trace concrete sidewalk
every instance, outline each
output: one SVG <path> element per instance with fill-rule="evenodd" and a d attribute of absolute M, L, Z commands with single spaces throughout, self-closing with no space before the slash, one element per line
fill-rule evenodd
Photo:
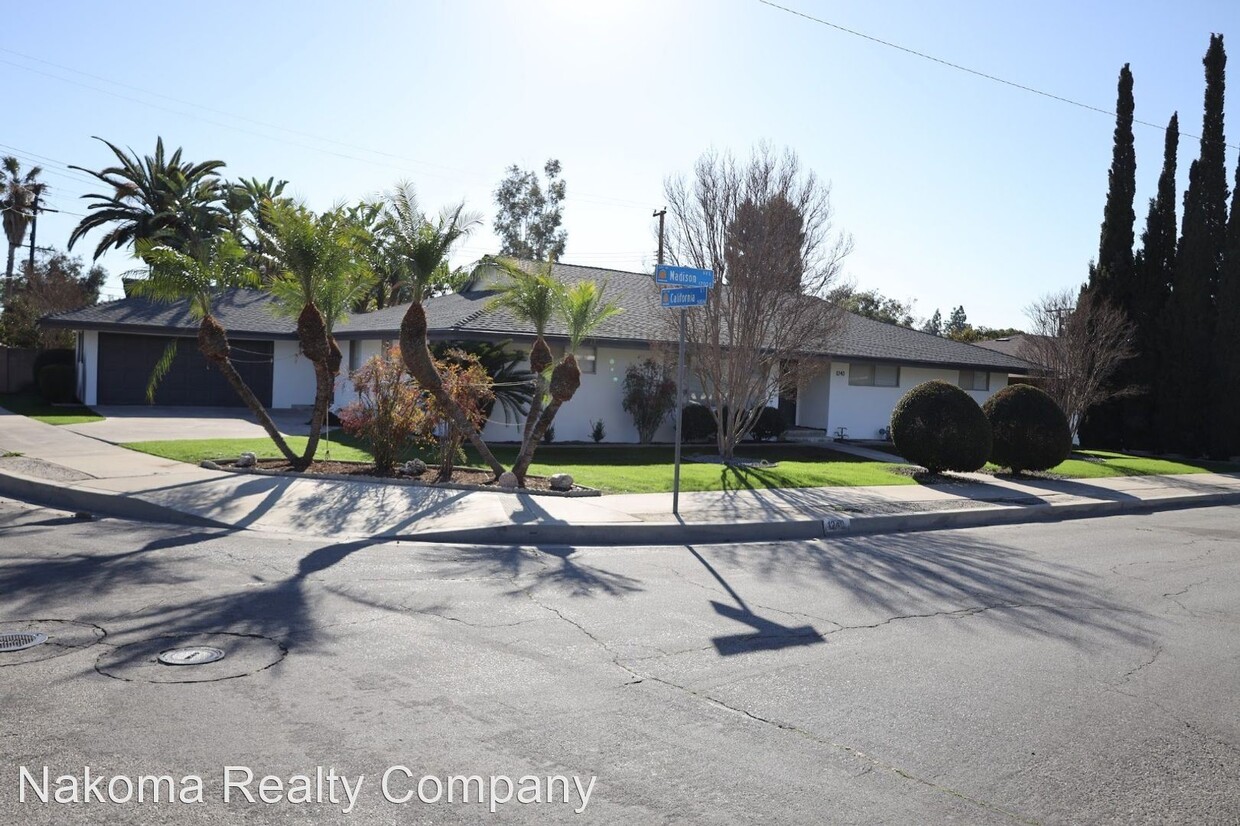
<path fill-rule="evenodd" d="M 1121 477 L 1089 481 L 1005 480 L 973 473 L 954 484 L 837 488 L 751 489 L 681 494 L 679 521 L 671 516 L 671 494 L 628 494 L 580 499 L 255 475 L 209 470 L 128 450 L 78 432 L 0 411 L 0 494 L 62 508 L 130 518 L 349 539 L 385 536 L 433 541 L 520 544 L 648 544 L 813 538 L 829 534 L 902 531 L 1035 521 L 1179 507 L 1240 503 L 1240 477 L 1214 474 L 1152 477 Z"/>

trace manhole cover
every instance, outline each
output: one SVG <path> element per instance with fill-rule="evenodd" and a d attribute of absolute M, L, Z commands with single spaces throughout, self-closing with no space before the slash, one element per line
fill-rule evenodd
<path fill-rule="evenodd" d="M 0 652 L 14 652 L 28 649 L 43 644 L 49 639 L 45 633 L 39 632 L 13 631 L 0 631 Z"/>
<path fill-rule="evenodd" d="M 264 671 L 282 660 L 288 649 L 276 640 L 251 633 L 217 632 L 200 633 L 167 634 L 109 648 L 97 657 L 95 669 L 101 674 L 118 680 L 168 684 L 210 682 L 246 677 Z"/>
<path fill-rule="evenodd" d="M 218 661 L 224 658 L 225 652 L 219 648 L 203 646 L 168 649 L 159 653 L 157 657 L 158 661 L 166 665 L 182 666 L 189 665 L 199 665 Z"/>

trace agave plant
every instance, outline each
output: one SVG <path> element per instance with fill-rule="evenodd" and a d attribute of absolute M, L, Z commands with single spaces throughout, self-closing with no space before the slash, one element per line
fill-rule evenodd
<path fill-rule="evenodd" d="M 232 364 L 229 341 L 225 329 L 212 314 L 212 300 L 223 288 L 255 286 L 257 280 L 254 271 L 245 265 L 245 251 L 230 233 L 193 243 L 184 251 L 146 240 L 136 242 L 136 252 L 149 267 L 148 277 L 134 282 L 131 288 L 138 295 L 158 301 L 169 302 L 188 299 L 191 315 L 201 321 L 197 337 L 199 350 L 210 363 L 219 369 L 288 461 L 295 464 L 298 460 L 262 404 Z M 153 396 L 155 386 L 169 368 L 176 351 L 174 342 L 165 350 L 148 385 L 148 399 Z"/>
<path fill-rule="evenodd" d="M 575 355 L 582 342 L 594 332 L 602 323 L 624 311 L 617 304 L 604 299 L 605 287 L 591 281 L 580 281 L 563 291 L 557 310 L 568 332 L 569 344 L 567 352 L 552 371 L 548 388 L 550 399 L 539 416 L 533 430 L 524 441 L 513 472 L 522 486 L 538 445 L 551 426 L 560 407 L 574 396 L 581 383 L 581 374 Z"/>

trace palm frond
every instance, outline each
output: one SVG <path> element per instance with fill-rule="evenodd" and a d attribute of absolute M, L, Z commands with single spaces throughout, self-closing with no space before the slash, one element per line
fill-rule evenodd
<path fill-rule="evenodd" d="M 177 338 L 171 338 L 160 358 L 154 367 L 148 381 L 145 393 L 148 404 L 154 404 L 154 399 L 158 386 L 171 368 L 177 352 Z"/>

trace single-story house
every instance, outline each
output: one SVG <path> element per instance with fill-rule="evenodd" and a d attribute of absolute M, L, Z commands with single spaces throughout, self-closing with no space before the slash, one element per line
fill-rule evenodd
<path fill-rule="evenodd" d="M 1032 367 L 1017 357 L 848 313 L 828 352 L 805 355 L 829 366 L 803 378 L 797 391 L 772 400 L 794 425 L 857 439 L 876 439 L 887 426 L 895 403 L 912 386 L 935 378 L 959 385 L 980 403 L 1007 384 L 1008 376 L 1027 373 Z M 156 392 L 155 403 L 173 405 L 241 405 L 225 380 L 199 355 L 194 338 L 198 326 L 184 302 L 163 304 L 133 297 L 44 318 L 43 326 L 77 331 L 77 377 L 79 398 L 89 405 L 143 404 L 151 370 L 171 339 L 179 339 L 176 360 Z M 563 407 L 555 423 L 557 441 L 588 440 L 593 421 L 604 421 L 608 441 L 636 442 L 637 432 L 621 405 L 623 381 L 628 366 L 648 356 L 653 344 L 669 344 L 671 328 L 651 275 L 556 263 L 553 275 L 567 283 L 590 279 L 606 285 L 606 295 L 625 310 L 604 323 L 578 353 L 583 383 L 573 400 Z M 312 367 L 299 352 L 293 319 L 272 314 L 272 297 L 258 290 L 230 290 L 218 299 L 213 312 L 228 332 L 236 365 L 263 403 L 274 408 L 309 407 L 315 394 Z M 425 305 L 431 339 L 508 341 L 527 352 L 533 340 L 533 328 L 492 304 L 498 271 L 484 271 L 461 292 L 428 299 Z M 350 316 L 334 330 L 351 371 L 397 339 L 407 304 Z M 508 420 L 498 404 L 483 435 L 495 441 L 517 441 L 521 423 Z M 566 345 L 565 330 L 554 321 L 546 335 L 557 357 Z M 335 405 L 344 406 L 355 396 L 343 370 Z M 670 419 L 656 437 L 671 440 L 673 433 Z M 687 396 L 698 397 L 701 391 L 690 379 Z"/>

